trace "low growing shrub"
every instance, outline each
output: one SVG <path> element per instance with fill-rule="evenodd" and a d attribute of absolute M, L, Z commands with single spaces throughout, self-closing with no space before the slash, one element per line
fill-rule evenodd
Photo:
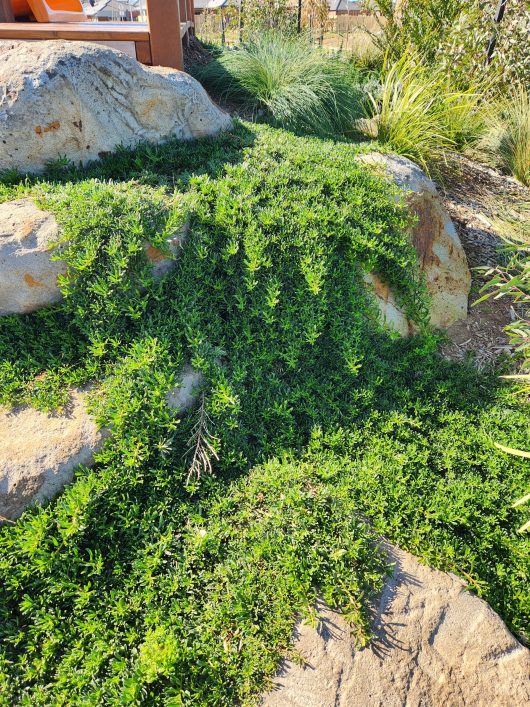
<path fill-rule="evenodd" d="M 266 126 L 240 125 L 214 139 L 122 150 L 83 173 L 69 168 L 50 181 L 6 177 L 0 196 L 38 194 L 60 221 L 72 244 L 65 252 L 73 276 L 64 282 L 65 302 L 24 317 L 0 317 L 0 391 L 2 404 L 35 403 L 47 408 L 59 405 L 61 386 L 98 379 L 91 405 L 99 420 L 113 430 L 93 469 L 78 468 L 74 481 L 47 507 L 28 509 L 15 525 L 0 527 L 0 703 L 8 705 L 137 704 L 203 707 L 252 704 L 289 649 L 296 616 L 312 618 L 317 595 L 346 614 L 362 642 L 370 636 L 368 598 L 381 587 L 385 566 L 375 535 L 381 533 L 441 568 L 460 573 L 522 635 L 530 617 L 528 537 L 516 533 L 520 512 L 509 501 L 522 495 L 530 480 L 522 461 L 496 452 L 492 439 L 524 449 L 529 420 L 501 381 L 440 359 L 432 335 L 397 340 L 381 329 L 362 282 L 363 270 L 378 270 L 410 315 L 421 323 L 426 319 L 425 293 L 407 231 L 411 221 L 393 188 L 357 164 L 355 145 L 295 136 Z M 178 419 L 164 400 L 186 359 L 204 374 L 203 399 L 215 452 L 214 474 L 186 484 L 189 462 L 184 456 L 197 419 L 197 409 Z M 162 281 L 153 282 L 140 243 L 162 237 L 186 216 L 191 221 L 187 243 L 173 269 Z M 36 391 L 34 384 L 48 378 L 52 387 Z"/>

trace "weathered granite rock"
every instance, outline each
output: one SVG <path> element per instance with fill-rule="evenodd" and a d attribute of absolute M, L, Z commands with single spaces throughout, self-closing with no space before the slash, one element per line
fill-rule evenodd
<path fill-rule="evenodd" d="M 166 402 L 169 408 L 179 413 L 186 411 L 196 401 L 198 394 L 198 390 L 203 382 L 203 378 L 202 374 L 194 369 L 188 363 L 182 368 L 181 378 L 179 384 L 169 391 L 166 397 Z"/>
<path fill-rule="evenodd" d="M 72 481 L 75 468 L 80 464 L 89 465 L 93 462 L 93 456 L 102 446 L 106 434 L 97 428 L 96 423 L 86 410 L 83 393 L 74 390 L 69 404 L 63 413 L 49 414 L 25 407 L 10 411 L 0 410 L 0 519 L 15 520 L 27 506 L 46 501 L 54 497 L 64 486 Z"/>
<path fill-rule="evenodd" d="M 173 137 L 184 140 L 214 134 L 230 125 L 230 117 L 214 105 L 200 84 L 186 73 L 161 67 L 147 67 L 121 52 L 97 44 L 54 40 L 48 41 L 11 43 L 12 49 L 0 52 L 0 169 L 16 169 L 26 172 L 41 172 L 50 161 L 64 156 L 77 163 L 95 159 L 113 150 L 119 145 L 130 146 L 144 140 L 158 142 Z"/>
<path fill-rule="evenodd" d="M 465 585 L 459 578 L 422 565 L 411 555 L 390 546 L 391 560 L 396 563 L 393 575 L 387 580 L 375 611 L 375 639 L 363 650 L 356 649 L 350 637 L 350 630 L 343 618 L 322 604 L 317 607 L 322 617 L 317 631 L 304 623 L 296 628 L 295 648 L 307 662 L 304 667 L 288 661 L 275 679 L 275 689 L 264 697 L 262 707 L 410 707 L 517 707 L 530 704 L 530 652 L 513 637 L 497 614 L 482 600 L 465 590 Z"/>
<path fill-rule="evenodd" d="M 52 260 L 53 245 L 59 239 L 60 233 L 59 227 L 53 215 L 41 210 L 29 198 L 0 204 L 0 314 L 26 313 L 61 300 L 61 294 L 57 285 L 57 276 L 67 270 L 64 262 Z"/>
<path fill-rule="evenodd" d="M 411 232 L 411 238 L 417 252 L 419 268 L 425 273 L 427 287 L 431 298 L 430 323 L 437 328 L 446 328 L 456 321 L 467 316 L 468 297 L 471 284 L 471 277 L 465 253 L 455 228 L 434 184 L 417 165 L 404 157 L 374 153 L 359 156 L 358 160 L 377 169 L 382 169 L 386 175 L 407 193 L 406 200 L 410 209 L 417 217 L 417 223 Z M 403 312 L 399 318 L 393 310 L 397 306 L 387 289 L 386 295 L 376 282 L 375 290 L 382 315 L 390 322 L 398 318 L 407 320 Z M 404 327 L 400 325 L 397 329 L 402 332 Z M 375 279 L 380 282 L 376 274 Z"/>
<path fill-rule="evenodd" d="M 28 506 L 50 500 L 60 493 L 66 484 L 72 481 L 75 468 L 80 464 L 91 466 L 95 455 L 111 432 L 108 428 L 100 430 L 86 409 L 84 392 L 73 391 L 68 405 L 64 412 L 49 414 L 24 406 L 11 411 L 0 408 L 0 522 L 17 519 Z M 179 415 L 183 413 L 195 402 L 203 377 L 189 365 L 184 365 L 179 382 L 166 396 L 167 405 Z"/>

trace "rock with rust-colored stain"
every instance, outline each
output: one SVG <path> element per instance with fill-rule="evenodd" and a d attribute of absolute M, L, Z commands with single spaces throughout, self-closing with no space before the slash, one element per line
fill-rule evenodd
<path fill-rule="evenodd" d="M 57 495 L 73 478 L 75 468 L 80 464 L 88 466 L 93 463 L 94 455 L 101 447 L 108 432 L 99 430 L 94 420 L 87 412 L 83 392 L 73 390 L 69 403 L 64 410 L 51 414 L 38 411 L 28 407 L 19 408 L 11 411 L 0 409 L 0 519 L 14 520 L 30 505 L 47 501 Z"/>
<path fill-rule="evenodd" d="M 185 224 L 177 233 L 169 237 L 166 242 L 166 246 L 170 254 L 168 255 L 158 248 L 148 243 L 145 246 L 145 252 L 148 259 L 153 264 L 153 273 L 156 278 L 160 277 L 167 273 L 174 267 L 176 259 L 180 253 L 180 251 L 187 236 L 189 225 Z"/>
<path fill-rule="evenodd" d="M 376 273 L 364 273 L 364 279 L 373 295 L 378 306 L 381 318 L 384 326 L 398 333 L 402 336 L 407 336 L 413 332 L 413 326 L 405 314 L 396 301 L 393 293 L 389 286 L 381 280 L 380 276 Z"/>
<path fill-rule="evenodd" d="M 60 301 L 61 295 L 57 283 L 58 276 L 66 271 L 64 262 L 52 260 L 53 247 L 60 237 L 59 227 L 53 215 L 40 209 L 28 198 L 0 204 L 0 314 L 27 313 Z"/>
<path fill-rule="evenodd" d="M 453 223 L 434 184 L 417 165 L 404 157 L 372 153 L 358 156 L 358 160 L 381 171 L 403 191 L 407 205 L 417 219 L 411 233 L 411 240 L 417 252 L 419 268 L 423 271 L 430 297 L 430 323 L 435 327 L 445 329 L 458 320 L 465 318 L 467 314 L 471 277 L 465 253 Z M 383 316 L 391 322 L 399 322 L 395 328 L 402 333 L 412 330 L 411 326 L 405 327 L 402 320 L 407 318 L 395 302 L 380 296 L 375 287 L 376 297 Z"/>
<path fill-rule="evenodd" d="M 0 315 L 28 313 L 61 301 L 62 295 L 58 286 L 58 276 L 66 272 L 66 264 L 61 259 L 55 259 L 59 253 L 55 247 L 61 237 L 60 228 L 53 214 L 40 210 L 29 198 L 0 204 Z M 187 224 L 167 239 L 168 254 L 150 244 L 146 244 L 145 249 L 146 255 L 153 265 L 153 273 L 155 277 L 161 277 L 173 267 L 186 237 L 188 228 Z"/>
<path fill-rule="evenodd" d="M 231 126 L 231 119 L 212 102 L 201 85 L 187 73 L 161 67 L 146 67 L 120 51 L 93 43 L 54 40 L 33 42 L 9 42 L 9 49 L 0 52 L 0 169 L 17 169 L 23 172 L 37 172 L 45 170 L 49 162 L 65 157 L 75 163 L 85 163 L 111 153 L 120 145 L 131 146 L 144 141 L 159 142 L 173 138 L 185 140 L 214 134 Z"/>
<path fill-rule="evenodd" d="M 497 614 L 482 600 L 468 591 L 460 578 L 423 565 L 413 556 L 387 543 L 389 559 L 394 568 L 373 608 L 373 637 L 368 646 L 362 649 L 355 645 L 352 630 L 343 617 L 319 601 L 316 608 L 320 618 L 316 629 L 301 621 L 295 629 L 294 651 L 302 660 L 285 662 L 274 680 L 273 688 L 262 700 L 261 707 L 517 707 L 530 704 L 530 651 L 517 641 Z"/>
<path fill-rule="evenodd" d="M 37 135 L 41 135 L 48 132 L 60 129 L 60 121 L 53 121 L 47 125 L 43 126 L 39 125 L 35 127 L 35 131 Z"/>

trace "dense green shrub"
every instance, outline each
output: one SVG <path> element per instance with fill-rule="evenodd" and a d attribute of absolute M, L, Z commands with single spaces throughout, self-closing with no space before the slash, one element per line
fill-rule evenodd
<path fill-rule="evenodd" d="M 515 82 L 530 83 L 530 51 L 528 47 L 528 38 L 530 30 L 530 10 L 526 0 L 515 0 L 508 5 L 503 22 L 496 26 L 494 19 L 497 2 L 492 0 L 401 0 L 395 3 L 391 0 L 368 0 L 368 6 L 376 10 L 380 18 L 380 31 L 371 36 L 384 52 L 389 52 L 393 60 L 399 59 L 409 47 L 421 54 L 426 65 L 440 67 L 455 84 L 465 88 L 481 79 L 486 73 L 500 80 L 503 86 L 508 87 Z M 486 51 L 489 39 L 496 35 L 496 48 L 492 64 L 486 69 L 485 65 Z"/>
<path fill-rule="evenodd" d="M 255 35 L 237 49 L 224 50 L 213 62 L 196 68 L 195 75 L 213 93 L 255 115 L 262 111 L 277 124 L 293 130 L 314 132 L 320 135 L 342 134 L 351 130 L 355 119 L 360 116 L 363 96 L 357 85 L 359 80 L 352 65 L 336 57 L 330 57 L 311 44 L 305 36 L 292 36 L 276 31 L 269 31 Z"/>
<path fill-rule="evenodd" d="M 266 127 L 240 126 L 214 140 L 122 151 L 82 174 L 67 170 L 48 183 L 6 177 L 0 198 L 36 192 L 55 213 L 72 241 L 65 251 L 73 276 L 64 283 L 66 302 L 49 311 L 0 319 L 1 392 L 3 404 L 29 400 L 44 407 L 60 404 L 60 385 L 96 378 L 101 380 L 91 403 L 101 422 L 114 428 L 93 469 L 79 469 L 73 484 L 45 508 L 28 510 L 16 525 L 0 528 L 0 699 L 6 704 L 140 704 L 230 705 L 250 701 L 287 652 L 296 613 L 311 617 L 317 593 L 356 622 L 361 641 L 368 636 L 367 598 L 380 587 L 385 567 L 372 531 L 361 519 L 371 517 L 375 529 L 440 566 L 460 573 L 522 633 L 528 620 L 528 540 L 515 532 L 520 514 L 508 504 L 528 487 L 528 472 L 521 461 L 495 453 L 492 439 L 523 448 L 528 418 L 495 380 L 439 359 L 431 335 L 400 341 L 382 331 L 362 284 L 363 269 L 376 269 L 395 290 L 402 304 L 421 325 L 425 318 L 425 297 L 406 232 L 410 220 L 392 188 L 354 163 L 355 146 L 301 138 Z M 177 419 L 163 401 L 186 358 L 205 374 L 204 394 L 219 459 L 212 475 L 185 487 L 188 462 L 184 454 L 196 413 Z M 187 216 L 191 220 L 188 241 L 174 270 L 160 283 L 153 282 L 139 246 L 145 240 L 159 239 Z M 35 382 L 51 381 L 35 398 Z"/>

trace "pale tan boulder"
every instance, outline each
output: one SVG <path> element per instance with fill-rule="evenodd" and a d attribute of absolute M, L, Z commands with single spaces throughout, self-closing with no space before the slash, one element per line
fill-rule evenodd
<path fill-rule="evenodd" d="M 60 237 L 59 227 L 53 215 L 40 209 L 28 198 L 0 204 L 0 314 L 26 313 L 59 301 L 62 297 L 57 284 L 57 277 L 67 271 L 64 262 L 52 260 L 53 247 Z"/>
<path fill-rule="evenodd" d="M 437 328 L 445 329 L 455 322 L 467 316 L 468 298 L 471 285 L 471 277 L 465 253 L 453 223 L 434 184 L 417 165 L 406 158 L 395 155 L 384 155 L 377 152 L 358 156 L 358 160 L 383 173 L 405 192 L 406 203 L 418 220 L 411 233 L 411 239 L 418 255 L 418 265 L 425 275 L 428 291 L 431 299 L 430 316 L 430 324 Z M 388 299 L 388 307 L 384 297 L 376 298 L 383 317 L 390 321 L 397 318 L 395 312 L 391 311 L 395 304 Z M 406 317 L 400 309 L 402 317 Z"/>
<path fill-rule="evenodd" d="M 22 407 L 12 410 L 0 409 L 0 522 L 17 519 L 28 506 L 48 501 L 58 495 L 66 485 L 72 481 L 75 469 L 80 464 L 91 466 L 94 461 L 94 454 L 99 451 L 112 430 L 98 428 L 93 418 L 87 411 L 84 392 L 72 391 L 69 403 L 63 412 L 44 413 L 29 407 Z M 166 404 L 178 415 L 184 413 L 196 400 L 204 377 L 189 365 L 185 365 L 180 374 L 179 383 L 166 394 Z"/>
<path fill-rule="evenodd" d="M 92 43 L 53 40 L 49 41 L 11 43 L 12 48 L 0 53 L 0 169 L 17 169 L 23 172 L 36 172 L 44 170 L 48 162 L 64 157 L 76 163 L 97 159 L 120 145 L 131 146 L 145 140 L 159 142 L 173 137 L 182 140 L 212 135 L 230 126 L 230 117 L 214 105 L 200 84 L 188 74 L 163 67 L 146 67 L 120 51 Z"/>
<path fill-rule="evenodd" d="M 93 463 L 94 455 L 101 447 L 106 435 L 98 427 L 86 410 L 84 394 L 73 390 L 68 406 L 60 413 L 47 414 L 28 407 L 24 407 L 9 411 L 0 409 L 0 519 L 14 520 L 30 505 L 47 501 L 57 495 L 65 485 L 72 481 L 75 468 L 80 464 L 88 466 Z"/>
<path fill-rule="evenodd" d="M 302 622 L 297 626 L 294 647 L 305 661 L 305 665 L 286 662 L 274 680 L 274 689 L 263 698 L 262 707 L 517 707 L 530 704 L 530 651 L 517 641 L 489 605 L 465 589 L 464 582 L 455 576 L 422 565 L 411 555 L 390 546 L 390 558 L 395 564 L 394 572 L 387 580 L 374 612 L 375 639 L 362 651 L 356 647 L 350 636 L 350 628 L 342 617 L 321 603 L 318 607 L 321 619 L 317 630 Z"/>

